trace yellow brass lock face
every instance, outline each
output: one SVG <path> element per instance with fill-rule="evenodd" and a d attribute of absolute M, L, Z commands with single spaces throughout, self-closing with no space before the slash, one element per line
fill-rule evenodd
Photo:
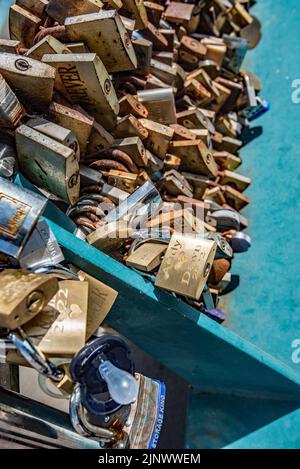
<path fill-rule="evenodd" d="M 167 248 L 167 244 L 158 243 L 154 242 L 147 242 L 135 250 L 132 254 L 130 254 L 126 260 L 126 264 L 131 267 L 137 268 L 139 270 L 146 272 L 150 272 L 159 266 L 161 262 L 163 256 Z"/>
<path fill-rule="evenodd" d="M 215 255 L 217 247 L 215 241 L 205 239 L 199 236 L 187 235 L 175 233 L 172 237 L 166 253 L 159 270 L 156 278 L 155 285 L 159 287 L 193 299 L 199 300 L 207 280 Z"/>
<path fill-rule="evenodd" d="M 0 288 L 1 292 L 0 303 L 0 328 L 14 329 L 21 326 L 30 320 L 42 311 L 42 310 L 56 293 L 58 289 L 58 283 L 57 279 L 48 275 L 38 275 L 20 270 L 7 269 L 0 273 Z"/>

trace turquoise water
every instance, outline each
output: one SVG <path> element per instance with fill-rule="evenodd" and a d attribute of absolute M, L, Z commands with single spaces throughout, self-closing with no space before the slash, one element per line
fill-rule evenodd
<path fill-rule="evenodd" d="M 246 193 L 251 198 L 251 204 L 244 212 L 249 218 L 253 246 L 248 253 L 236 256 L 233 266 L 233 272 L 240 275 L 240 287 L 230 294 L 228 301 L 229 318 L 227 326 L 257 345 L 293 367 L 300 372 L 300 365 L 292 362 L 291 355 L 294 349 L 290 346 L 294 340 L 300 338 L 300 289 L 298 283 L 300 279 L 299 267 L 300 261 L 299 238 L 300 229 L 299 212 L 300 148 L 300 104 L 293 104 L 291 97 L 293 91 L 292 82 L 296 79 L 300 79 L 300 16 L 298 0 L 259 0 L 252 12 L 262 20 L 263 30 L 263 39 L 257 48 L 249 54 L 246 65 L 263 80 L 263 93 L 271 103 L 271 111 L 254 122 L 252 126 L 263 126 L 263 134 L 245 147 L 242 152 L 243 164 L 238 171 L 253 178 L 253 183 Z"/>

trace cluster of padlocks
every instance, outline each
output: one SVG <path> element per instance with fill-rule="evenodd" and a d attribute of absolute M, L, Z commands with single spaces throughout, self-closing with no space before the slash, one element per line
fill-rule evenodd
<path fill-rule="evenodd" d="M 261 37 L 259 21 L 251 14 L 249 0 L 203 0 L 186 2 L 126 0 L 17 0 L 9 12 L 10 39 L 0 39 L 0 263 L 0 324 L 3 348 L 8 347 L 6 363 L 30 365 L 41 374 L 40 384 L 47 394 L 49 379 L 70 401 L 70 418 L 76 431 L 109 447 L 155 448 L 157 444 L 163 415 L 165 384 L 136 373 L 129 346 L 120 336 L 96 332 L 114 303 L 118 292 L 66 262 L 58 243 L 45 220 L 40 218 L 47 204 L 52 203 L 74 226 L 74 235 L 138 272 L 159 288 L 167 290 L 218 322 L 223 322 L 227 315 L 218 307 L 220 296 L 233 289 L 230 269 L 234 254 L 248 251 L 252 239 L 244 232 L 249 221 L 239 212 L 250 202 L 244 192 L 251 182 L 250 178 L 235 171 L 242 163 L 238 153 L 243 144 L 243 133 L 251 121 L 267 111 L 268 103 L 259 96 L 261 85 L 257 77 L 242 66 L 247 50 L 256 46 Z"/>

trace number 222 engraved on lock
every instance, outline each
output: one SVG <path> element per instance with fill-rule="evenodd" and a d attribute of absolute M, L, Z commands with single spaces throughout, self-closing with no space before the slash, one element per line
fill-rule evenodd
<path fill-rule="evenodd" d="M 68 319 L 73 320 L 77 320 L 82 314 L 81 308 L 76 304 L 69 304 L 69 290 L 66 288 L 61 288 L 55 297 L 50 301 L 49 305 L 54 308 L 60 313 L 57 319 L 53 325 L 53 333 L 57 333 L 64 334 L 64 321 Z"/>

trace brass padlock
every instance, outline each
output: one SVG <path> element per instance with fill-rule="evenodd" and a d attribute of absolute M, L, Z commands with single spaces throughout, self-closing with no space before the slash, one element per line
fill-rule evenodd
<path fill-rule="evenodd" d="M 89 53 L 90 51 L 84 42 L 76 42 L 72 43 L 68 43 L 65 47 L 73 54 L 85 53 Z"/>
<path fill-rule="evenodd" d="M 249 202 L 249 198 L 237 190 L 232 187 L 228 185 L 224 185 L 226 186 L 221 186 L 223 193 L 224 196 L 228 204 L 236 210 L 238 211 L 245 207 Z"/>
<path fill-rule="evenodd" d="M 52 102 L 49 108 L 49 117 L 57 124 L 70 130 L 76 137 L 79 143 L 80 151 L 82 155 L 85 153 L 89 140 L 92 130 L 94 122 L 94 118 L 89 118 L 84 114 L 79 111 L 65 106 L 55 102 Z"/>
<path fill-rule="evenodd" d="M 40 18 L 45 19 L 46 9 L 46 8 L 48 4 L 48 0 L 16 0 L 16 5 L 17 5 L 21 7 L 35 15 Z"/>
<path fill-rule="evenodd" d="M 96 330 L 103 322 L 113 305 L 119 293 L 113 289 L 85 272 L 79 270 L 77 273 L 81 281 L 88 282 L 88 307 L 86 331 L 86 341 L 90 338 L 92 334 L 94 334 Z"/>
<path fill-rule="evenodd" d="M 48 107 L 52 99 L 52 97 L 56 73 L 54 68 L 44 63 L 25 57 L 13 54 L 4 53 L 0 55 L 0 72 L 8 83 L 11 88 L 15 91 L 17 96 L 21 102 L 25 105 L 27 109 L 42 112 Z"/>
<path fill-rule="evenodd" d="M 130 156 L 134 162 L 138 167 L 143 167 L 147 166 L 148 160 L 147 153 L 142 141 L 139 137 L 129 137 L 127 138 L 119 139 L 115 140 L 113 144 L 113 148 L 117 148 Z"/>
<path fill-rule="evenodd" d="M 183 25 L 186 27 L 190 21 L 191 21 L 195 6 L 194 4 L 190 4 L 178 2 L 170 2 L 165 10 L 164 17 L 169 23 L 173 23 L 177 25 Z"/>
<path fill-rule="evenodd" d="M 74 151 L 76 158 L 79 163 L 80 157 L 80 150 L 78 141 L 76 137 L 71 130 L 51 122 L 45 119 L 41 118 L 34 118 L 27 121 L 27 126 L 55 140 L 61 144 L 68 147 Z"/>
<path fill-rule="evenodd" d="M 108 148 L 110 148 L 113 142 L 113 136 L 101 125 L 80 106 L 78 105 L 74 105 L 74 109 L 80 112 L 85 116 L 91 121 L 93 121 L 92 128 L 87 144 L 88 144 L 86 151 L 88 155 L 96 153 L 101 150 Z"/>
<path fill-rule="evenodd" d="M 61 24 L 64 24 L 64 22 L 67 17 L 95 13 L 99 12 L 103 6 L 103 4 L 101 0 L 63 0 L 49 0 L 47 8 L 47 14 L 56 21 Z"/>
<path fill-rule="evenodd" d="M 134 70 L 137 66 L 137 61 L 134 49 L 127 31 L 117 11 L 113 10 L 102 11 L 94 14 L 70 17 L 66 19 L 65 24 L 67 35 L 71 41 L 84 41 L 90 50 L 98 54 L 109 73 L 121 71 Z M 111 45 L 113 42 L 113 48 Z"/>
<path fill-rule="evenodd" d="M 148 17 L 146 9 L 144 3 L 144 1 L 136 0 L 122 0 L 123 6 L 123 8 L 129 12 L 135 20 L 135 29 L 140 30 L 138 29 L 142 29 L 146 27 L 148 22 Z"/>
<path fill-rule="evenodd" d="M 9 18 L 9 24 L 10 38 L 20 41 L 21 46 L 25 47 L 30 48 L 34 42 L 34 39 L 39 30 L 39 28 L 42 24 L 41 19 L 32 13 L 19 6 L 15 4 L 10 7 Z"/>
<path fill-rule="evenodd" d="M 56 73 L 55 88 L 75 104 L 79 104 L 107 129 L 113 128 L 116 122 L 116 117 L 119 111 L 119 105 L 115 91 L 106 69 L 100 59 L 94 54 L 53 54 L 53 55 L 43 55 L 43 61 L 56 68 L 57 74 Z"/>
<path fill-rule="evenodd" d="M 238 167 L 240 166 L 242 162 L 240 157 L 225 151 L 214 151 L 213 154 L 214 157 L 216 162 L 222 169 L 226 170 L 233 171 Z"/>
<path fill-rule="evenodd" d="M 220 178 L 218 182 L 222 185 L 227 185 L 231 186 L 241 192 L 242 192 L 252 183 L 251 179 L 238 173 L 227 170 L 223 170 L 225 171 L 219 173 Z"/>
<path fill-rule="evenodd" d="M 25 176 L 33 183 L 62 199 L 68 203 L 74 204 L 78 198 L 80 189 L 79 172 L 79 163 L 75 153 L 72 149 L 65 146 L 53 139 L 25 125 L 21 125 L 16 132 L 16 142 L 18 159 L 20 168 Z"/>
<path fill-rule="evenodd" d="M 138 185 L 138 176 L 137 174 L 129 173 L 111 169 L 108 173 L 108 183 L 111 185 L 116 187 L 129 193 L 132 193 L 137 189 Z"/>
<path fill-rule="evenodd" d="M 146 143 L 147 148 L 154 152 L 159 158 L 164 158 L 168 150 L 169 144 L 172 138 L 174 133 L 173 129 L 169 127 L 153 121 L 148 119 L 140 119 L 140 122 L 143 126 L 148 132 L 148 137 Z"/>
<path fill-rule="evenodd" d="M 154 26 L 149 20 L 145 29 L 139 31 L 139 36 L 140 34 L 143 38 L 148 40 L 152 42 L 154 51 L 155 50 L 165 50 L 168 45 L 168 41 L 167 40 L 159 29 Z"/>
<path fill-rule="evenodd" d="M 205 285 L 213 263 L 217 247 L 216 242 L 200 237 L 175 233 L 172 237 L 156 278 L 155 285 L 162 288 L 193 299 L 199 299 Z"/>
<path fill-rule="evenodd" d="M 0 75 L 0 97 L 1 95 L 0 104 L 0 127 L 5 127 L 12 128 L 16 127 L 22 117 L 24 113 L 23 109 L 19 101 L 14 93 L 1 74 Z"/>
<path fill-rule="evenodd" d="M 58 290 L 58 282 L 55 277 L 47 275 L 38 275 L 26 271 L 7 269 L 0 273 L 0 287 L 1 291 L 0 306 L 0 325 L 2 328 L 15 329 L 21 326 L 41 312 Z"/>
<path fill-rule="evenodd" d="M 146 107 L 134 96 L 130 94 L 127 94 L 120 99 L 119 104 L 120 107 L 119 116 L 125 116 L 129 114 L 133 115 L 137 118 L 147 118 L 148 116 L 148 111 Z"/>
<path fill-rule="evenodd" d="M 172 88 L 164 88 L 160 89 L 138 91 L 137 95 L 139 100 L 146 108 L 148 112 L 148 117 L 150 120 L 154 120 L 162 124 L 173 124 L 177 122 L 176 113 L 176 109 L 173 90 Z"/>
<path fill-rule="evenodd" d="M 180 166 L 181 162 L 181 159 L 178 157 L 169 153 L 167 153 L 164 159 L 164 168 L 165 170 L 169 170 L 173 169 L 178 170 Z"/>
<path fill-rule="evenodd" d="M 57 39 L 51 36 L 52 35 L 47 35 L 47 36 L 31 47 L 24 55 L 26 57 L 41 61 L 45 54 L 56 54 L 71 53 L 70 49 Z"/>
<path fill-rule="evenodd" d="M 160 264 L 163 256 L 167 248 L 167 244 L 157 242 L 153 242 L 149 241 L 144 243 L 128 256 L 126 260 L 126 265 L 135 268 L 144 272 L 150 272 L 157 268 Z"/>
<path fill-rule="evenodd" d="M 149 135 L 148 131 L 142 124 L 142 123 L 131 114 L 130 114 L 118 120 L 116 127 L 113 132 L 114 138 L 124 138 L 132 136 L 133 137 L 138 137 L 142 140 L 145 140 Z"/>
<path fill-rule="evenodd" d="M 170 151 L 177 156 L 181 157 L 181 166 L 184 171 L 193 172 L 199 174 L 207 175 L 211 177 L 216 177 L 218 173 L 218 168 L 212 154 L 201 140 L 187 140 L 185 141 L 174 141 L 170 143 Z"/>
<path fill-rule="evenodd" d="M 182 172 L 182 174 L 194 188 L 194 197 L 197 199 L 202 199 L 204 193 L 207 188 L 213 188 L 217 186 L 217 184 L 206 176 L 197 174 L 195 174 L 188 172 Z"/>
<path fill-rule="evenodd" d="M 11 53 L 18 54 L 18 51 L 21 45 L 20 41 L 16 40 L 4 39 L 0 39 L 0 53 Z"/>
<path fill-rule="evenodd" d="M 196 102 L 197 106 L 203 106 L 209 102 L 211 101 L 212 97 L 211 93 L 200 83 L 197 80 L 193 79 L 191 80 L 186 80 L 184 84 L 184 89 L 185 93 L 189 96 Z"/>

